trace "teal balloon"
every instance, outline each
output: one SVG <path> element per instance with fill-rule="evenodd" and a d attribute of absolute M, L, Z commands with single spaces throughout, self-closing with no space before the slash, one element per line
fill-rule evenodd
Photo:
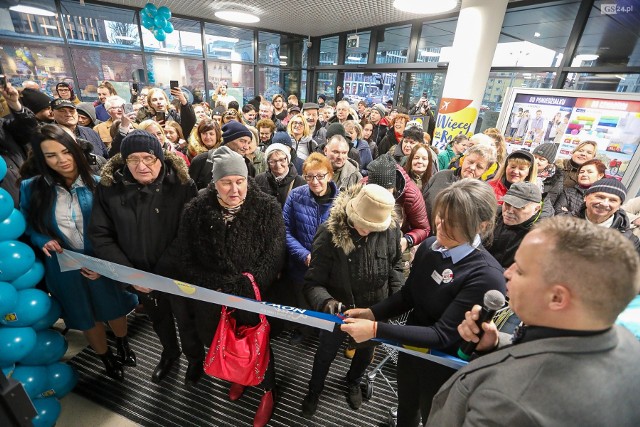
<path fill-rule="evenodd" d="M 32 419 L 33 427 L 54 427 L 61 412 L 61 405 L 56 397 L 50 397 L 45 399 L 37 399 L 33 401 L 33 403 L 38 415 Z"/>
<path fill-rule="evenodd" d="M 68 344 L 64 336 L 57 331 L 49 329 L 36 332 L 37 337 L 35 345 L 31 352 L 21 359 L 19 363 L 25 365 L 49 365 L 59 361 L 63 357 L 67 350 Z"/>
<path fill-rule="evenodd" d="M 143 7 L 144 12 L 152 18 L 153 18 L 156 16 L 157 12 L 157 7 L 152 3 L 148 3 Z"/>
<path fill-rule="evenodd" d="M 67 395 L 76 386 L 78 379 L 76 371 L 69 365 L 63 362 L 59 362 L 47 366 L 48 374 L 48 389 L 42 392 L 39 397 L 46 398 L 54 395 L 59 399 Z"/>
<path fill-rule="evenodd" d="M 167 23 L 167 21 L 164 17 L 157 15 L 156 16 L 154 19 L 155 27 L 158 29 L 164 29 Z"/>
<path fill-rule="evenodd" d="M 166 34 L 164 30 L 162 29 L 156 28 L 153 32 L 153 33 L 155 37 L 158 41 L 164 41 L 166 38 Z"/>
<path fill-rule="evenodd" d="M 0 282 L 0 316 L 13 310 L 18 302 L 18 292 L 12 284 L 4 282 Z"/>
<path fill-rule="evenodd" d="M 47 366 L 22 366 L 18 365 L 15 369 L 12 375 L 12 379 L 19 381 L 23 386 L 28 396 L 33 399 L 45 392 L 49 387 L 49 374 Z"/>
<path fill-rule="evenodd" d="M 171 22 L 167 22 L 166 26 L 164 28 L 165 33 L 169 34 L 173 32 L 174 30 L 173 24 Z"/>
<path fill-rule="evenodd" d="M 9 312 L 2 318 L 0 318 L 0 323 L 5 326 L 12 327 L 26 327 L 32 325 L 44 317 L 49 311 L 51 304 L 51 298 L 44 292 L 37 289 L 26 289 L 18 292 L 18 300 L 13 310 Z"/>
<path fill-rule="evenodd" d="M 0 157 L 0 181 L 1 181 L 5 178 L 7 170 L 7 168 L 6 161 L 3 159 L 5 158 Z"/>
<path fill-rule="evenodd" d="M 0 330 L 0 366 L 5 366 L 18 361 L 24 357 L 32 350 L 36 343 L 36 333 L 31 327 L 13 328 L 8 328 L 2 327 Z"/>
<path fill-rule="evenodd" d="M 150 30 L 155 27 L 155 25 L 154 18 L 145 13 L 141 13 L 140 16 L 142 26 L 147 29 Z"/>
<path fill-rule="evenodd" d="M 5 366 L 0 367 L 0 368 L 5 376 L 10 378 L 14 371 L 16 366 L 14 362 L 14 364 L 10 364 Z"/>
<path fill-rule="evenodd" d="M 42 261 L 36 260 L 29 270 L 22 275 L 12 281 L 11 283 L 18 291 L 30 288 L 34 288 L 42 279 L 44 277 L 45 271 Z"/>
<path fill-rule="evenodd" d="M 172 15 L 171 11 L 170 10 L 167 6 L 163 6 L 157 9 L 157 16 L 161 16 L 167 20 L 171 19 Z"/>
<path fill-rule="evenodd" d="M 36 331 L 40 331 L 45 330 L 49 328 L 61 317 L 62 309 L 60 305 L 56 299 L 50 297 L 51 304 L 50 308 L 46 315 L 42 318 L 30 326 Z"/>
<path fill-rule="evenodd" d="M 8 241 L 0 241 L 0 281 L 12 281 L 24 274 L 30 269 L 35 261 L 35 255 L 32 249 L 24 243 L 18 241 L 10 240 Z"/>
<path fill-rule="evenodd" d="M 26 222 L 22 213 L 18 210 L 14 208 L 10 215 L 2 221 L 0 223 L 0 241 L 5 240 L 13 240 L 17 239 L 24 234 L 26 227 Z"/>
<path fill-rule="evenodd" d="M 4 189 L 0 187 L 0 220 L 3 220 L 8 217 L 12 212 L 14 207 L 14 203 L 12 198 L 10 194 Z"/>

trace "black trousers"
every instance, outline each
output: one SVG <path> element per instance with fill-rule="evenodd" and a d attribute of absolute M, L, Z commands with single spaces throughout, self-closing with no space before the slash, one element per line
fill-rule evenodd
<path fill-rule="evenodd" d="M 397 367 L 398 399 L 398 410 L 397 427 L 416 427 L 421 422 L 426 423 L 430 411 L 433 398 L 442 385 L 456 372 L 454 369 L 423 359 L 403 353 L 399 353 Z"/>
<path fill-rule="evenodd" d="M 347 334 L 337 329 L 333 332 L 322 330 L 320 332 L 318 349 L 315 355 L 311 379 L 309 385 L 309 390 L 317 394 L 321 393 L 324 387 L 325 380 L 334 359 L 341 344 L 344 340 Z M 374 351 L 374 346 L 356 349 L 350 368 L 347 374 L 347 382 L 351 385 L 360 383 L 365 372 L 371 361 Z"/>

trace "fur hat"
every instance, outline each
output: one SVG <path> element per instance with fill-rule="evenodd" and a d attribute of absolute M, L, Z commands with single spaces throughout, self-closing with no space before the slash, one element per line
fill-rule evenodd
<path fill-rule="evenodd" d="M 386 154 L 381 156 L 380 156 L 368 164 L 367 168 L 368 172 L 368 184 L 373 184 L 378 185 L 386 189 L 395 188 L 396 184 L 396 163 L 390 155 Z"/>
<path fill-rule="evenodd" d="M 268 162 L 269 156 L 275 151 L 280 151 L 287 156 L 287 163 L 290 163 L 291 159 L 290 149 L 291 147 L 290 145 L 286 145 L 281 143 L 274 143 L 272 142 L 267 148 L 265 152 L 265 158 Z"/>
<path fill-rule="evenodd" d="M 615 195 L 619 197 L 622 203 L 624 203 L 627 193 L 627 189 L 624 184 L 620 181 L 614 178 L 602 178 L 591 185 L 585 192 L 585 196 L 593 193 L 600 192 L 611 194 Z"/>
<path fill-rule="evenodd" d="M 395 200 L 392 194 L 386 189 L 378 185 L 370 184 L 365 186 L 359 191 L 357 195 L 347 202 L 346 209 L 347 216 L 351 224 L 355 227 L 372 232 L 380 232 L 388 229 L 392 220 L 392 214 L 395 204 Z"/>
<path fill-rule="evenodd" d="M 143 152 L 152 154 L 162 161 L 164 161 L 164 154 L 160 142 L 155 136 L 148 132 L 143 130 L 135 130 L 127 134 L 127 135 L 122 141 L 120 151 L 122 158 L 126 160 L 129 155 L 133 153 Z"/>
<path fill-rule="evenodd" d="M 555 160 L 556 154 L 559 146 L 554 143 L 544 143 L 539 145 L 534 149 L 532 153 L 541 157 L 545 158 L 549 163 L 553 163 Z"/>
<path fill-rule="evenodd" d="M 223 144 L 226 144 L 230 142 L 245 136 L 251 138 L 254 136 L 251 132 L 247 127 L 240 123 L 234 120 L 222 125 L 222 134 Z"/>
<path fill-rule="evenodd" d="M 20 96 L 20 101 L 24 106 L 30 110 L 35 114 L 46 108 L 50 107 L 51 99 L 48 95 L 38 90 L 26 88 L 21 91 Z"/>
<path fill-rule="evenodd" d="M 77 104 L 76 108 L 79 114 L 83 115 L 91 119 L 92 123 L 96 123 L 96 115 L 95 108 L 92 103 L 88 102 L 84 102 Z"/>
<path fill-rule="evenodd" d="M 242 176 L 246 178 L 248 174 L 247 166 L 243 157 L 226 146 L 222 146 L 215 151 L 213 157 L 212 182 L 216 182 L 220 179 L 227 176 Z"/>

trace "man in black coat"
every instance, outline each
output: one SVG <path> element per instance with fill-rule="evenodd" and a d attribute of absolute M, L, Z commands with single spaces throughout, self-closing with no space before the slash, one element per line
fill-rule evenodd
<path fill-rule="evenodd" d="M 194 182 L 190 179 L 184 160 L 170 152 L 164 153 L 157 138 L 146 131 L 136 130 L 129 133 L 122 141 L 120 152 L 109 161 L 102 171 L 100 183 L 96 192 L 89 230 L 89 235 L 97 257 L 113 262 L 145 271 L 155 273 L 157 263 L 175 237 L 184 205 L 198 194 Z M 153 327 L 163 347 L 161 358 L 152 375 L 152 381 L 158 383 L 166 376 L 180 355 L 173 316 L 173 311 L 181 309 L 183 303 L 182 299 L 140 287 L 135 287 L 139 298 L 153 323 Z M 178 322 L 182 344 L 182 349 L 189 362 L 185 378 L 186 385 L 195 384 L 203 373 L 204 352 L 195 336 L 195 331 Z"/>

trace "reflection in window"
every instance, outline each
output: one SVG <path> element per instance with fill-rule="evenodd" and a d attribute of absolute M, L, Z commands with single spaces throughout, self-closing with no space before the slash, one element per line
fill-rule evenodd
<path fill-rule="evenodd" d="M 20 87 L 23 81 L 32 80 L 40 84 L 43 91 L 52 96 L 55 90 L 56 83 L 63 80 L 72 82 L 73 78 L 70 65 L 67 60 L 67 56 L 63 47 L 52 45 L 47 46 L 4 42 L 0 50 L 0 63 L 2 63 L 7 80 L 16 87 Z"/>
<path fill-rule="evenodd" d="M 441 72 L 433 72 L 429 73 L 402 73 L 399 85 L 398 96 L 398 100 L 397 104 L 409 108 L 415 106 L 422 97 L 426 98 L 435 114 L 437 113 L 437 106 L 439 105 L 444 85 L 445 77 L 445 73 Z"/>
<path fill-rule="evenodd" d="M 288 95 L 280 85 L 280 68 L 276 67 L 260 66 L 259 71 L 258 91 L 262 94 L 269 100 L 276 94 Z"/>
<path fill-rule="evenodd" d="M 337 65 L 339 37 L 337 36 L 332 37 L 322 38 L 320 44 L 320 56 L 319 65 Z"/>
<path fill-rule="evenodd" d="M 564 84 L 564 89 L 583 90 L 611 91 L 618 92 L 631 92 L 636 93 L 640 92 L 640 74 L 606 74 L 602 73 L 598 74 L 588 73 L 569 73 Z"/>
<path fill-rule="evenodd" d="M 259 63 L 279 66 L 281 65 L 280 50 L 280 36 L 276 34 L 264 32 L 259 32 L 258 39 L 258 45 Z"/>
<path fill-rule="evenodd" d="M 208 76 L 209 80 L 207 86 L 209 91 L 209 95 L 208 99 L 211 99 L 219 83 L 223 82 L 227 84 L 227 93 L 234 96 L 242 106 L 255 96 L 254 79 L 254 66 L 252 65 L 223 62 L 207 61 Z"/>
<path fill-rule="evenodd" d="M 396 73 L 377 73 L 345 72 L 344 77 L 344 96 L 352 103 L 356 103 L 363 99 L 368 105 L 372 105 L 376 103 L 381 103 L 389 99 L 393 99 L 396 86 Z"/>
<path fill-rule="evenodd" d="M 145 51 L 159 51 L 201 56 L 202 54 L 202 43 L 200 22 L 172 17 L 171 22 L 174 27 L 174 31 L 166 36 L 165 41 L 161 42 L 156 39 L 152 32 L 141 26 Z"/>
<path fill-rule="evenodd" d="M 327 96 L 327 99 L 330 99 L 334 97 L 337 74 L 336 72 L 317 72 L 316 89 L 317 96 L 322 94 Z"/>
<path fill-rule="evenodd" d="M 450 54 L 453 43 L 457 22 L 457 20 L 446 20 L 444 21 L 423 23 L 418 44 L 418 49 L 416 62 L 431 62 L 435 63 L 448 60 L 446 56 Z"/>
<path fill-rule="evenodd" d="M 411 25 L 405 25 L 403 26 L 387 28 L 381 34 L 377 48 L 376 59 L 376 64 L 391 63 L 407 63 L 407 51 L 410 41 Z"/>
<path fill-rule="evenodd" d="M 21 40 L 35 39 L 34 40 L 45 38 L 49 40 L 62 40 L 63 36 L 62 29 L 57 19 L 57 16 L 48 16 L 22 13 L 8 10 L 5 9 L 0 16 L 0 35 L 5 36 L 14 37 L 19 36 Z M 52 13 L 57 13 L 54 1 L 36 0 L 32 3 L 36 6 Z"/>
<path fill-rule="evenodd" d="M 368 55 L 371 31 L 359 33 L 354 33 L 348 34 L 347 39 L 347 44 L 345 64 L 367 64 L 368 60 Z M 353 42 L 355 47 L 349 47 L 350 38 L 356 36 L 356 34 L 358 38 L 357 43 Z"/>
<path fill-rule="evenodd" d="M 76 90 L 77 95 L 84 101 L 97 99 L 97 86 L 106 80 L 112 83 L 121 97 L 127 100 L 130 98 L 130 82 L 137 81 L 140 74 L 144 76 L 142 56 L 129 53 L 124 53 L 105 50 L 78 48 L 72 48 L 71 53 L 77 74 L 80 91 Z"/>
<path fill-rule="evenodd" d="M 289 95 L 293 94 L 297 96 L 299 101 L 301 98 L 301 92 L 300 75 L 300 71 L 281 71 L 282 87 L 284 94 L 288 96 Z"/>
<path fill-rule="evenodd" d="M 177 80 L 185 93 L 189 102 L 201 102 L 204 98 L 205 89 L 204 86 L 204 72 L 202 60 L 196 60 L 171 57 L 155 56 L 147 57 L 147 74 L 150 84 L 154 86 L 163 88 L 171 100 L 169 84 L 171 80 Z"/>
<path fill-rule="evenodd" d="M 205 23 L 205 32 L 206 54 L 209 59 L 226 60 L 249 62 L 254 62 L 253 37 L 253 30 L 230 27 L 209 23 Z"/>
<path fill-rule="evenodd" d="M 86 3 L 81 7 L 77 1 L 63 0 L 61 6 L 63 14 L 61 18 L 65 26 L 69 43 L 93 46 L 107 46 L 113 48 L 134 49 L 139 50 L 140 44 L 138 29 L 135 11 Z"/>

